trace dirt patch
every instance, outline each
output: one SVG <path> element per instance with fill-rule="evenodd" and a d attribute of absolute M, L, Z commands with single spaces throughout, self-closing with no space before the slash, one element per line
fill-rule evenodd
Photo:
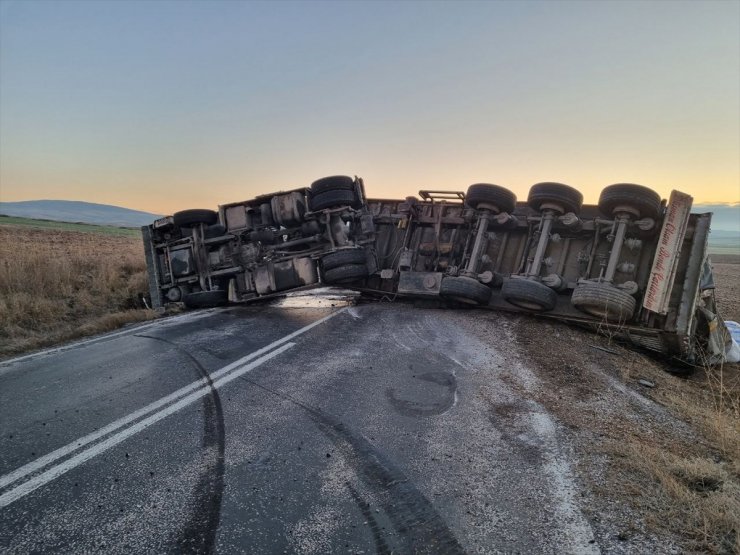
<path fill-rule="evenodd" d="M 723 319 L 740 322 L 740 256 L 736 255 L 712 255 L 711 258 L 717 288 L 715 292 L 721 315 Z"/>

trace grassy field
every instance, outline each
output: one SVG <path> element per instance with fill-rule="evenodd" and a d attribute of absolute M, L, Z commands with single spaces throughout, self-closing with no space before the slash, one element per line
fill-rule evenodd
<path fill-rule="evenodd" d="M 144 309 L 142 298 L 147 290 L 143 244 L 138 230 L 31 220 L 0 218 L 0 352 L 0 358 L 80 337 L 114 329 L 126 323 L 154 318 L 154 312 Z"/>
<path fill-rule="evenodd" d="M 2 215 L 0 213 L 0 226 L 28 227 L 61 231 L 71 231 L 130 237 L 140 237 L 140 230 L 135 228 L 127 228 L 108 226 L 95 225 L 82 223 L 62 222 L 48 220 L 32 219 Z"/>

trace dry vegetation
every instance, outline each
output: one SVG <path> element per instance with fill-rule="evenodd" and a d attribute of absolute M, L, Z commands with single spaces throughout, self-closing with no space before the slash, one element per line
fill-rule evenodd
<path fill-rule="evenodd" d="M 593 521 L 610 537 L 618 537 L 626 551 L 642 552 L 650 545 L 662 545 L 665 551 L 724 553 L 740 553 L 740 365 L 702 366 L 686 377 L 668 373 L 681 369 L 618 344 L 610 337 L 589 337 L 588 332 L 548 323 L 521 321 L 518 333 L 541 377 L 549 384 L 536 397 L 576 434 L 581 474 L 595 494 Z M 727 320 L 740 317 L 740 257 L 714 262 L 719 310 Z M 585 346 L 570 353 L 561 353 L 560 342 Z M 639 399 L 647 398 L 655 402 L 646 404 Z M 654 387 L 639 384 L 644 379 Z"/>
<path fill-rule="evenodd" d="M 143 309 L 142 298 L 147 290 L 145 267 L 141 238 L 101 233 L 88 233 L 55 229 L 40 229 L 24 226 L 0 225 L 0 357 L 58 343 L 78 337 L 111 330 L 129 322 L 154 318 L 152 311 Z"/>
<path fill-rule="evenodd" d="M 686 539 L 684 547 L 694 551 L 718 553 L 740 553 L 740 404 L 740 383 L 737 364 L 702 368 L 687 379 L 666 374 L 662 365 L 635 355 L 627 375 L 622 374 L 626 382 L 634 384 L 640 378 L 646 378 L 656 384 L 656 388 L 641 392 L 689 425 L 689 429 L 697 435 L 670 430 L 658 437 L 649 429 L 633 428 L 624 436 L 611 436 L 606 450 L 615 456 L 613 471 L 620 488 L 633 505 L 645 512 L 645 520 L 650 529 L 675 532 Z"/>
<path fill-rule="evenodd" d="M 517 337 L 543 384 L 537 391 L 526 392 L 549 410 L 572 434 L 579 474 L 591 491 L 588 515 L 599 538 L 607 545 L 622 545 L 618 552 L 679 552 L 740 553 L 740 416 L 737 403 L 739 388 L 737 365 L 700 369 L 687 378 L 668 373 L 670 365 L 618 344 L 606 337 L 594 336 L 585 331 L 552 323 L 522 319 L 517 322 Z M 564 343 L 575 346 L 566 353 L 560 347 Z M 640 380 L 648 380 L 654 387 L 641 386 Z"/>

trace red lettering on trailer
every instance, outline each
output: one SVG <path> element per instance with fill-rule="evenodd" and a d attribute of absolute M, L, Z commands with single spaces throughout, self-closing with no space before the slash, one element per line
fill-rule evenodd
<path fill-rule="evenodd" d="M 676 268 L 687 226 L 693 199 L 691 196 L 676 191 L 672 191 L 660 235 L 659 246 L 654 258 L 651 273 L 643 303 L 643 307 L 651 311 L 661 314 L 667 314 L 670 295 L 675 277 Z"/>

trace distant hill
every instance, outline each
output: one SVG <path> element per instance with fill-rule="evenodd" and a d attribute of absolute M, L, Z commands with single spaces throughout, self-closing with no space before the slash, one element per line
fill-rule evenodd
<path fill-rule="evenodd" d="M 709 252 L 712 254 L 729 254 L 740 255 L 740 204 L 695 204 L 692 208 L 692 212 L 698 213 L 711 212 L 713 213 L 710 232 L 708 242 Z"/>
<path fill-rule="evenodd" d="M 736 231 L 724 230 L 720 230 L 710 229 L 710 242 L 711 238 L 724 239 L 736 239 L 740 242 L 740 232 Z"/>
<path fill-rule="evenodd" d="M 733 254 L 740 255 L 740 204 L 695 204 L 692 208 L 692 212 L 698 213 L 713 212 L 710 232 L 708 242 L 709 252 L 713 254 Z"/>
<path fill-rule="evenodd" d="M 92 203 L 77 201 L 51 200 L 35 200 L 37 201 L 0 202 L 0 214 L 26 218 L 70 222 L 75 222 L 122 227 L 138 227 L 149 224 L 161 216 L 156 214 L 110 205 Z"/>
<path fill-rule="evenodd" d="M 56 221 L 75 222 L 123 227 L 137 227 L 150 224 L 161 215 L 116 206 L 78 201 L 52 200 L 34 200 L 36 201 L 0 202 L 0 214 L 3 215 Z M 692 212 L 713 212 L 711 241 L 719 239 L 740 239 L 740 204 L 695 204 L 692 208 Z"/>
<path fill-rule="evenodd" d="M 740 204 L 694 204 L 692 208 L 692 212 L 699 213 L 711 212 L 713 213 L 711 226 L 712 230 L 725 231 L 740 232 Z"/>

